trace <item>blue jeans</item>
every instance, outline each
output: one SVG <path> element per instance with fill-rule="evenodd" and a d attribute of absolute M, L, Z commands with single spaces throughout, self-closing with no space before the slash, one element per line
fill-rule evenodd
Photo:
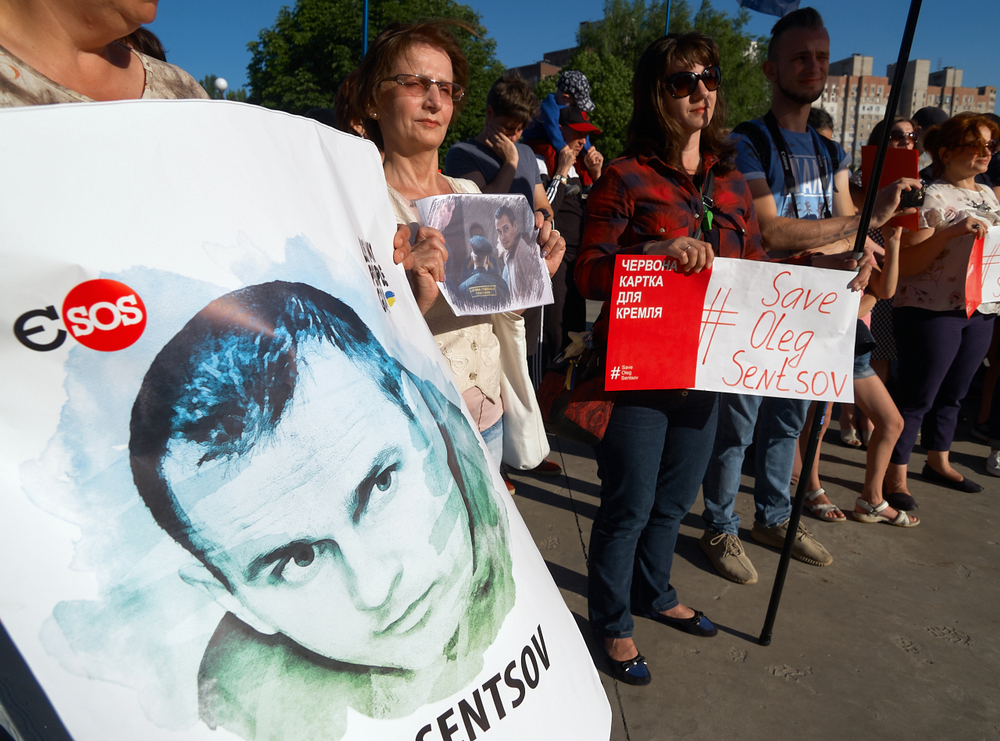
<path fill-rule="evenodd" d="M 503 449 L 503 418 L 501 417 L 495 424 L 480 433 L 486 446 L 498 468 L 500 467 L 502 461 Z"/>
<path fill-rule="evenodd" d="M 667 610 L 679 604 L 676 593 L 670 582 L 672 559 L 681 520 L 694 502 L 709 459 L 717 424 L 718 394 L 698 391 L 632 392 L 618 394 L 604 439 L 596 448 L 602 486 L 601 503 L 593 524 L 589 550 L 589 615 L 592 629 L 601 636 L 630 637 L 634 626 L 631 611 L 640 609 Z"/>
<path fill-rule="evenodd" d="M 734 394 L 721 394 L 718 431 L 712 456 L 703 484 L 705 507 L 703 518 L 709 531 L 737 535 L 740 519 L 735 513 L 735 503 L 740 484 L 745 450 L 754 437 L 755 423 L 757 424 L 754 496 L 756 508 L 755 520 L 766 528 L 779 525 L 790 517 L 791 503 L 789 488 L 798 438 L 805 422 L 808 405 L 806 400 Z"/>

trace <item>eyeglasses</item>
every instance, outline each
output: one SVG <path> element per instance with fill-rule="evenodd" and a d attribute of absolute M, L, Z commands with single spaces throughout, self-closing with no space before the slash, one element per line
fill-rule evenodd
<path fill-rule="evenodd" d="M 666 87 L 671 96 L 676 99 L 684 98 L 693 94 L 697 88 L 699 81 L 703 82 L 709 92 L 717 90 L 721 82 L 721 69 L 717 66 L 706 67 L 699 75 L 689 71 L 679 72 L 670 76 L 666 81 Z"/>
<path fill-rule="evenodd" d="M 955 148 L 962 149 L 971 149 L 982 155 L 994 156 L 1000 149 L 1000 140 L 996 139 L 985 141 L 981 138 L 977 138 L 974 142 L 966 142 L 956 146 Z"/>
<path fill-rule="evenodd" d="M 415 74 L 399 74 L 382 81 L 386 82 L 393 81 L 402 87 L 404 94 L 414 97 L 423 97 L 429 92 L 431 85 L 436 85 L 442 96 L 449 98 L 454 102 L 462 101 L 466 90 L 462 85 L 452 82 L 439 81 Z"/>
<path fill-rule="evenodd" d="M 889 136 L 890 140 L 897 142 L 904 143 L 909 142 L 914 144 L 917 140 L 917 135 L 913 132 L 906 132 L 899 130 L 892 130 Z"/>

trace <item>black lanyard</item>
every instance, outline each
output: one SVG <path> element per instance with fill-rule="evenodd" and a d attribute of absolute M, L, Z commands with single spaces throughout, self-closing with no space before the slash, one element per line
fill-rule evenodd
<path fill-rule="evenodd" d="M 800 218 L 795 195 L 797 186 L 791 164 L 788 149 L 773 112 L 769 110 L 763 119 L 766 126 L 777 148 L 784 178 L 785 188 L 789 194 L 795 218 Z M 821 218 L 832 218 L 832 213 L 827 196 L 830 175 L 826 158 L 820 150 L 816 140 L 816 135 L 809 129 L 820 173 L 824 212 Z"/>

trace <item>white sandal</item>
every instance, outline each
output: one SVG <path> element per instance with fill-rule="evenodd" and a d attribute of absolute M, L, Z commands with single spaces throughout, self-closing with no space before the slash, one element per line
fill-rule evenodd
<path fill-rule="evenodd" d="M 811 504 L 812 501 L 825 493 L 823 487 L 813 491 L 807 492 L 805 498 L 805 507 L 819 520 L 830 523 L 845 522 L 846 518 L 840 509 L 834 504 L 821 503 Z M 829 513 L 841 513 L 841 517 L 832 516 L 828 516 Z"/>
<path fill-rule="evenodd" d="M 881 514 L 889 507 L 889 503 L 884 500 L 878 505 L 873 506 L 859 497 L 856 501 L 856 505 L 865 508 L 865 512 L 852 511 L 855 520 L 867 524 L 874 524 L 882 522 L 899 527 L 914 527 L 920 524 L 920 520 L 910 517 L 905 511 L 897 510 L 897 518 L 891 518 Z"/>

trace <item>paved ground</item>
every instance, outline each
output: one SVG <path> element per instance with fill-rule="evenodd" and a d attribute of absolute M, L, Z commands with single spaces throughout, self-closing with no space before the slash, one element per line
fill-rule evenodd
<path fill-rule="evenodd" d="M 1000 481 L 985 473 L 986 446 L 967 438 L 956 441 L 951 458 L 962 472 L 987 487 L 980 495 L 959 494 L 922 481 L 919 475 L 925 456 L 918 448 L 910 462 L 911 490 L 920 505 L 921 526 L 908 530 L 881 525 L 821 523 L 804 514 L 803 521 L 834 556 L 833 564 L 822 569 L 792 561 L 770 647 L 758 645 L 779 554 L 750 540 L 753 510 L 746 474 L 737 507 L 745 549 L 761 575 L 756 586 L 737 585 L 720 578 L 699 548 L 702 504 L 700 498 L 682 525 L 672 579 L 683 602 L 704 611 L 721 629 L 717 638 L 695 638 L 638 618 L 635 641 L 648 660 L 654 681 L 647 688 L 622 685 L 609 678 L 587 623 L 586 550 L 600 492 L 592 450 L 553 438 L 553 457 L 564 465 L 565 475 L 551 480 L 515 475 L 516 503 L 593 652 L 613 709 L 613 740 L 649 741 L 678 738 L 715 740 L 848 739 L 1000 739 Z M 863 475 L 865 453 L 841 446 L 835 421 L 822 449 L 821 479 L 832 500 L 846 511 L 852 509 Z"/>

